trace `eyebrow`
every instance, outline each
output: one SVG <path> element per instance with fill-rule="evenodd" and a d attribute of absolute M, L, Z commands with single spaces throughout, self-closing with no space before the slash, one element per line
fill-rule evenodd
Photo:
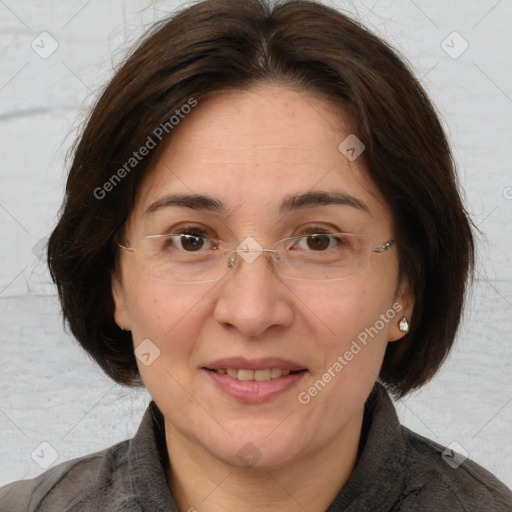
<path fill-rule="evenodd" d="M 280 210 L 281 214 L 313 207 L 328 205 L 336 205 L 349 206 L 363 211 L 371 215 L 369 207 L 361 200 L 353 196 L 341 191 L 310 191 L 302 194 L 286 196 L 281 205 Z"/>
<path fill-rule="evenodd" d="M 284 214 L 309 208 L 328 205 L 334 205 L 349 206 L 367 213 L 371 215 L 370 209 L 364 202 L 353 196 L 341 191 L 325 191 L 317 190 L 304 193 L 285 196 L 280 206 L 280 214 Z M 151 204 L 146 210 L 144 216 L 166 207 L 176 207 L 189 208 L 194 210 L 210 212 L 225 217 L 231 215 L 232 211 L 224 206 L 222 202 L 210 196 L 201 194 L 172 194 L 164 197 Z"/>
<path fill-rule="evenodd" d="M 172 194 L 164 197 L 151 204 L 143 214 L 146 215 L 153 213 L 158 210 L 167 207 L 181 207 L 188 208 L 200 211 L 208 211 L 226 217 L 230 213 L 219 200 L 206 195 L 198 194 Z"/>

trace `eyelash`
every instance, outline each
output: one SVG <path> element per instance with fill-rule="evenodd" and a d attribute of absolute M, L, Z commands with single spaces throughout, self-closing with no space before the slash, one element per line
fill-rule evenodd
<path fill-rule="evenodd" d="M 307 226 L 302 232 L 303 235 L 314 234 L 331 234 L 335 232 L 341 232 L 341 230 L 330 230 L 327 228 L 319 226 Z M 296 235 L 299 236 L 301 235 Z"/>
<path fill-rule="evenodd" d="M 209 238 L 208 236 L 208 232 L 206 229 L 199 227 L 195 227 L 185 226 L 187 227 L 182 227 L 172 231 L 174 235 L 175 234 L 183 234 L 194 235 L 203 236 Z"/>

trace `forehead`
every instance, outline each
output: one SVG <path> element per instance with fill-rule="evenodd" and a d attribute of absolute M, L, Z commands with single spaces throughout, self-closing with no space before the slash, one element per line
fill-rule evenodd
<path fill-rule="evenodd" d="M 340 105 L 307 92 L 279 85 L 266 85 L 248 90 L 235 90 L 223 91 L 203 100 L 182 120 L 151 170 L 147 173 L 140 186 L 135 208 L 137 216 L 141 216 L 156 201 L 168 194 L 207 194 L 216 198 L 236 213 L 248 209 L 277 213 L 284 197 L 317 189 L 342 191 L 368 205 L 370 216 L 389 218 L 389 209 L 365 174 L 361 159 L 350 162 L 337 147 L 352 132 Z"/>

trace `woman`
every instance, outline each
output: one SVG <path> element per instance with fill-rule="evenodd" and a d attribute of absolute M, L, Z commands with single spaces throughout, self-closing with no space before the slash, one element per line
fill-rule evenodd
<path fill-rule="evenodd" d="M 206 0 L 157 25 L 120 68 L 97 103 L 76 148 L 61 218 L 49 241 L 48 260 L 67 322 L 76 338 L 117 384 L 146 386 L 153 399 L 135 437 L 96 454 L 60 464 L 33 480 L 13 483 L 0 490 L 0 510 L 213 511 L 219 510 L 398 511 L 511 510 L 512 493 L 484 468 L 399 425 L 388 391 L 399 397 L 429 382 L 450 350 L 459 324 L 466 285 L 473 268 L 472 226 L 460 199 L 449 149 L 431 102 L 404 64 L 382 41 L 334 9 L 311 2 L 282 2 L 274 6 L 261 0 Z"/>

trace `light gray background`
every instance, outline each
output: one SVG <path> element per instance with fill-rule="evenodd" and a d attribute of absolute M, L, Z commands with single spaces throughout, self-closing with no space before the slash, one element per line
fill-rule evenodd
<path fill-rule="evenodd" d="M 63 330 L 56 295 L 40 255 L 46 238 L 56 221 L 66 175 L 65 154 L 100 86 L 109 79 L 128 46 L 154 21 L 175 9 L 182 2 L 120 1 L 0 0 L 0 322 L 0 485 L 39 474 L 48 463 L 57 455 L 53 465 L 104 448 L 133 435 L 149 398 L 146 392 L 122 388 L 109 381 Z M 324 2 L 347 11 L 396 47 L 407 59 L 439 109 L 453 147 L 468 209 L 484 235 L 478 242 L 479 257 L 477 278 L 455 349 L 434 382 L 396 404 L 401 420 L 410 428 L 445 445 L 456 442 L 474 459 L 512 487 L 512 446 L 510 435 L 512 420 L 511 344 L 512 312 L 512 173 L 510 167 L 512 96 L 512 4 L 511 0 L 403 1 Z M 45 30 L 59 43 L 55 52 L 44 60 L 30 46 L 49 49 L 49 39 L 40 41 Z M 464 53 L 453 59 L 465 47 L 464 39 L 470 45 Z"/>

